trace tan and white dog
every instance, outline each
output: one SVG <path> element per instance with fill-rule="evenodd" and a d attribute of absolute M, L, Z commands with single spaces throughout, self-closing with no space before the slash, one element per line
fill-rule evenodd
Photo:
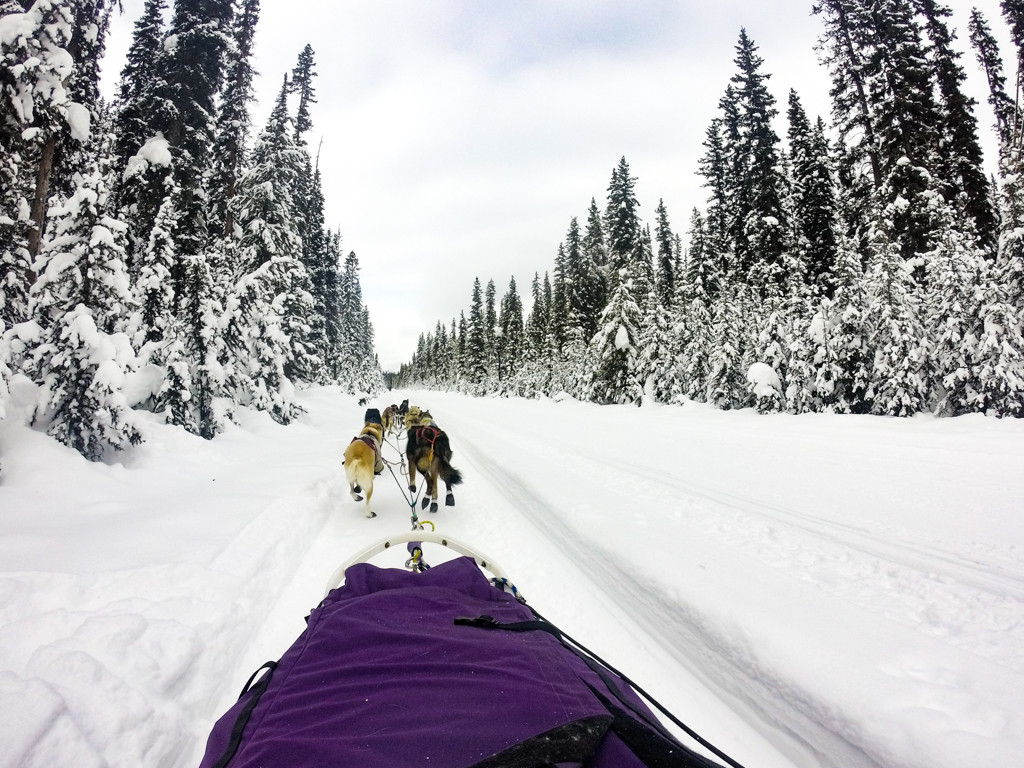
<path fill-rule="evenodd" d="M 344 453 L 344 465 L 350 493 L 355 501 L 362 501 L 361 492 L 366 494 L 366 517 L 371 518 L 376 516 L 371 507 L 371 500 L 375 475 L 384 469 L 381 454 L 381 446 L 383 439 L 383 427 L 378 421 L 367 421 L 358 436 L 353 438 Z"/>

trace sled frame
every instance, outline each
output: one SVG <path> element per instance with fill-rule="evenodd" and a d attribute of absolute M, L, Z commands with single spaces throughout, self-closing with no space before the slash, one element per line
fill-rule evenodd
<path fill-rule="evenodd" d="M 344 583 L 345 573 L 350 566 L 365 562 L 395 545 L 415 542 L 436 544 L 450 549 L 462 555 L 472 558 L 480 568 L 490 573 L 497 582 L 507 582 L 507 578 L 502 568 L 491 558 L 446 534 L 422 530 L 405 532 L 383 539 L 355 556 L 335 570 L 328 581 L 324 596 Z"/>

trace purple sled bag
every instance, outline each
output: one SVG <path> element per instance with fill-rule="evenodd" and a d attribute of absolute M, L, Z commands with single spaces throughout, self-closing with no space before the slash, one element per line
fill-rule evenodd
<path fill-rule="evenodd" d="M 345 585 L 331 591 L 309 617 L 306 629 L 279 661 L 253 676 L 237 703 L 217 721 L 209 737 L 201 768 L 291 768 L 312 767 L 395 768 L 435 766 L 442 768 L 540 767 L 633 768 L 637 766 L 716 766 L 673 739 L 631 689 L 614 674 L 573 652 L 539 622 L 530 608 L 490 584 L 471 558 L 461 557 L 419 573 L 360 564 L 347 569 Z"/>

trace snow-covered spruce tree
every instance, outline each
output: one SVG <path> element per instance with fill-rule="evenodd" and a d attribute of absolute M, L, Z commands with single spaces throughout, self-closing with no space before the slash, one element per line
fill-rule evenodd
<path fill-rule="evenodd" d="M 9 327 L 28 319 L 29 303 L 28 294 L 33 278 L 28 247 L 29 212 L 28 199 L 30 188 L 24 168 L 24 160 L 20 149 L 0 147 L 0 326 Z"/>
<path fill-rule="evenodd" d="M 816 388 L 822 399 L 824 409 L 840 413 L 869 413 L 871 408 L 869 393 L 873 352 L 868 345 L 869 334 L 866 319 L 868 296 L 860 255 L 852 246 L 846 236 L 842 235 L 839 240 L 836 270 L 837 287 L 834 300 L 830 306 L 822 305 L 826 330 L 831 330 L 835 359 L 835 368 L 819 369 Z"/>
<path fill-rule="evenodd" d="M 705 228 L 705 223 L 698 210 L 694 209 L 691 217 L 689 255 L 682 284 L 686 287 L 680 293 L 680 313 L 676 320 L 676 335 L 681 341 L 681 360 L 683 366 L 680 397 L 684 396 L 702 402 L 706 399 L 710 366 L 712 318 L 712 296 L 718 296 L 721 283 L 718 258 L 712 249 L 712 238 Z"/>
<path fill-rule="evenodd" d="M 989 88 L 989 103 L 993 111 L 998 139 L 1001 147 L 1007 147 L 1011 144 L 1014 127 L 1020 124 L 1020 110 L 1006 91 L 1006 80 L 1003 70 L 1003 64 L 998 45 L 983 14 L 975 8 L 972 11 L 969 26 L 970 39 L 980 66 L 985 75 Z"/>
<path fill-rule="evenodd" d="M 182 290 L 179 296 L 179 318 L 172 324 L 168 340 L 170 349 L 163 354 L 162 359 L 165 369 L 165 381 L 157 397 L 158 404 L 165 412 L 168 422 L 180 426 L 205 439 L 211 439 L 222 430 L 229 417 L 228 409 L 218 407 L 217 399 L 224 390 L 223 370 L 219 362 L 223 340 L 219 332 L 220 308 L 214 297 L 214 281 L 210 269 L 211 258 L 210 253 L 187 257 L 182 264 Z M 175 385 L 189 387 L 175 389 Z M 176 366 L 188 371 L 175 370 Z"/>
<path fill-rule="evenodd" d="M 756 399 L 755 406 L 762 413 L 786 410 L 786 397 L 791 379 L 791 349 L 794 322 L 799 321 L 802 301 L 799 297 L 784 304 L 779 298 L 770 298 L 761 304 L 755 314 L 755 324 L 754 346 L 751 356 L 753 361 L 767 366 L 775 376 L 771 381 L 779 383 L 775 394 L 767 395 L 762 389 L 755 393 Z M 764 385 L 764 377 L 758 377 L 758 384 Z"/>
<path fill-rule="evenodd" d="M 738 111 L 739 142 L 732 150 L 737 156 L 745 173 L 732 181 L 733 185 L 744 188 L 738 197 L 742 204 L 736 211 L 737 221 L 742 227 L 742 235 L 735 244 L 739 275 L 758 291 L 760 296 L 778 295 L 784 276 L 782 257 L 786 249 L 785 236 L 786 221 L 783 206 L 783 180 L 780 174 L 779 140 L 771 124 L 777 113 L 774 98 L 767 89 L 766 82 L 771 76 L 760 71 L 764 60 L 757 54 L 757 47 L 742 28 L 734 59 L 738 72 L 731 78 Z"/>
<path fill-rule="evenodd" d="M 1020 310 L 1002 299 L 1002 290 L 996 286 L 990 286 L 989 295 L 982 308 L 982 327 L 975 358 L 978 389 L 974 394 L 973 407 L 977 410 L 1001 417 L 1024 418 L 1024 333 L 1021 328 Z"/>
<path fill-rule="evenodd" d="M 156 62 L 159 58 L 163 44 L 164 32 L 164 15 L 168 0 L 145 0 L 143 12 L 134 25 L 132 39 L 120 77 L 114 108 L 115 160 L 114 168 L 115 178 L 120 179 L 130 160 L 152 135 L 149 115 L 153 105 Z M 119 183 L 115 188 L 115 193 L 120 196 Z"/>
<path fill-rule="evenodd" d="M 12 2 L 3 9 L 3 33 L 0 37 L 0 143 L 6 174 L 14 174 L 15 187 L 1 193 L 5 209 L 0 212 L 0 219 L 14 236 L 11 244 L 4 242 L 5 282 L 32 278 L 24 270 L 24 255 L 19 244 L 23 242 L 29 262 L 37 257 L 41 249 L 51 182 L 61 143 L 66 137 L 69 125 L 75 126 L 80 141 L 83 120 L 88 120 L 87 106 L 72 102 L 68 86 L 74 75 L 75 61 L 70 52 L 77 7 L 69 0 L 40 0 L 26 7 Z M 28 285 L 6 287 L 14 313 L 25 312 L 21 301 L 28 291 Z"/>
<path fill-rule="evenodd" d="M 526 318 L 524 330 L 524 345 L 521 370 L 516 380 L 516 386 L 526 396 L 536 396 L 549 393 L 560 368 L 560 360 L 554 360 L 547 345 L 548 308 L 545 302 L 539 274 L 535 272 L 531 284 L 532 307 Z"/>
<path fill-rule="evenodd" d="M 672 230 L 667 211 L 663 200 L 659 198 L 659 203 L 655 211 L 656 218 L 655 239 L 657 246 L 657 265 L 655 282 L 659 303 L 668 310 L 672 309 L 675 297 L 676 289 L 677 271 L 680 255 L 676 250 L 676 238 Z"/>
<path fill-rule="evenodd" d="M 645 395 L 657 402 L 666 403 L 670 402 L 672 395 L 679 390 L 672 338 L 673 319 L 670 307 L 662 302 L 659 291 L 656 287 L 648 293 L 645 303 L 645 312 L 647 316 L 643 323 L 638 346 L 637 371 L 641 378 L 641 385 Z"/>
<path fill-rule="evenodd" d="M 628 268 L 623 268 L 614 283 L 616 287 L 607 306 L 601 316 L 599 331 L 590 342 L 591 356 L 594 362 L 588 381 L 589 399 L 602 404 L 640 403 L 643 395 L 643 386 L 638 368 L 640 329 L 642 321 L 642 311 L 633 293 L 633 285 Z"/>
<path fill-rule="evenodd" d="M 213 164 L 207 180 L 211 212 L 211 231 L 233 237 L 235 229 L 233 199 L 236 193 L 239 178 L 243 174 L 246 145 L 252 125 L 250 106 L 254 100 L 253 81 L 255 73 L 252 60 L 255 32 L 260 10 L 259 0 L 242 0 L 234 19 L 233 30 L 225 55 L 226 71 L 217 114 L 211 155 Z"/>
<path fill-rule="evenodd" d="M 585 318 L 586 313 L 590 311 L 591 299 L 595 292 L 593 285 L 600 279 L 594 263 L 584 251 L 581 232 L 576 217 L 572 217 L 563 246 L 564 272 L 564 311 L 565 335 L 571 328 L 580 328 L 583 323 L 595 324 L 593 318 Z"/>
<path fill-rule="evenodd" d="M 474 281 L 471 298 L 470 315 L 467 326 L 465 382 L 472 392 L 476 392 L 485 379 L 486 373 L 485 320 L 482 291 L 479 276 Z"/>
<path fill-rule="evenodd" d="M 952 13 L 948 7 L 934 0 L 913 0 L 922 18 L 930 42 L 931 56 L 943 108 L 941 114 L 942 150 L 939 154 L 939 174 L 945 185 L 942 191 L 945 198 L 953 203 L 960 216 L 970 222 L 970 231 L 980 246 L 990 255 L 994 255 L 996 244 L 997 218 L 990 196 L 990 186 L 983 167 L 983 160 L 974 108 L 977 102 L 964 93 L 966 74 L 959 60 L 962 54 L 952 46 L 956 36 L 946 23 Z"/>
<path fill-rule="evenodd" d="M 315 92 L 313 85 L 313 80 L 316 74 L 314 49 L 308 43 L 300 53 L 291 77 L 292 90 L 299 95 L 294 124 L 296 143 L 304 144 L 303 136 L 313 127 L 310 112 L 311 105 L 316 103 Z"/>
<path fill-rule="evenodd" d="M 293 193 L 302 170 L 302 150 L 296 146 L 287 109 L 287 81 L 282 88 L 266 125 L 253 146 L 250 166 L 239 181 L 238 192 L 233 201 L 241 231 L 240 246 L 245 274 L 254 276 L 260 287 L 246 287 L 243 313 L 253 322 L 266 326 L 267 335 L 251 348 L 252 356 L 238 365 L 248 369 L 248 378 L 253 384 L 256 408 L 266 406 L 275 418 L 287 423 L 297 412 L 292 382 L 284 383 L 280 377 L 312 381 L 322 364 L 312 341 L 308 319 L 313 303 L 306 271 L 301 261 L 302 243 L 297 231 Z"/>
<path fill-rule="evenodd" d="M 483 337 L 485 366 L 488 372 L 494 371 L 496 363 L 494 351 L 495 341 L 495 333 L 497 326 L 497 320 L 496 287 L 493 279 L 489 279 L 484 292 L 484 314 Z"/>
<path fill-rule="evenodd" d="M 835 282 L 834 276 L 838 220 L 835 187 L 829 160 L 829 151 L 823 122 L 819 119 L 813 128 L 810 124 L 796 91 L 790 90 L 788 114 L 789 128 L 788 137 L 791 160 L 790 206 L 792 213 L 793 246 L 794 255 L 805 271 L 805 279 L 814 295 L 830 297 L 834 294 Z"/>
<path fill-rule="evenodd" d="M 341 340 L 340 316 L 341 310 L 341 276 L 339 272 L 341 257 L 341 236 L 339 231 L 326 232 L 325 252 L 322 267 L 328 274 L 322 274 L 318 271 L 311 274 L 311 279 L 314 283 L 314 294 L 321 296 L 323 303 L 325 342 L 325 350 L 323 354 L 325 381 L 338 381 L 337 367 L 340 354 Z"/>
<path fill-rule="evenodd" d="M 174 294 L 171 276 L 175 262 L 173 232 L 178 215 L 174 207 L 175 196 L 172 191 L 165 198 L 154 223 L 146 249 L 141 255 L 135 289 L 137 300 L 141 308 L 141 326 L 138 330 L 136 345 L 142 352 L 143 359 L 148 359 L 149 355 L 143 345 L 159 343 L 165 338 L 174 318 Z M 166 182 L 173 185 L 173 180 L 168 175 Z"/>
<path fill-rule="evenodd" d="M 606 238 L 600 212 L 593 197 L 589 206 L 587 220 L 581 241 L 581 264 L 579 272 L 580 286 L 579 294 L 580 300 L 579 309 L 582 335 L 585 340 L 591 338 L 597 329 L 597 323 L 600 313 L 606 304 L 608 295 L 608 252 Z"/>
<path fill-rule="evenodd" d="M 724 410 L 746 407 L 752 402 L 747 389 L 746 373 L 747 373 L 744 326 L 749 316 L 749 301 L 746 296 L 747 287 L 728 280 L 713 307 L 713 318 L 710 334 L 710 351 L 708 355 L 708 373 L 703 400 Z"/>
<path fill-rule="evenodd" d="M 639 203 L 635 195 L 636 178 L 631 176 L 627 161 L 623 156 L 614 170 L 609 184 L 607 203 L 604 218 L 604 227 L 607 237 L 608 263 L 608 288 L 613 294 L 617 286 L 617 281 L 627 276 L 622 270 L 627 270 L 629 276 L 635 278 L 637 274 L 636 256 L 642 234 L 639 213 Z"/>
<path fill-rule="evenodd" d="M 114 331 L 129 310 L 132 302 L 124 260 L 124 224 L 106 215 L 108 193 L 101 170 L 95 163 L 89 176 L 78 176 L 76 192 L 64 203 L 51 211 L 54 233 L 47 239 L 40 263 L 40 276 L 33 288 L 33 315 L 39 331 L 31 356 L 30 370 L 42 387 L 34 421 L 44 424 L 48 433 L 94 462 L 142 441 L 123 391 L 124 376 L 134 357 L 127 335 Z"/>
<path fill-rule="evenodd" d="M 498 355 L 498 374 L 499 384 L 504 383 L 503 389 L 508 389 L 508 382 L 514 381 L 521 364 L 525 345 L 522 303 L 513 277 L 506 292 L 501 301 L 498 323 L 500 334 L 496 339 L 496 348 Z"/>
<path fill-rule="evenodd" d="M 806 303 L 802 302 L 788 308 L 790 334 L 786 341 L 787 377 L 784 393 L 786 411 L 795 414 L 820 411 L 824 408 L 818 390 L 819 372 L 828 362 L 828 342 L 822 305 L 828 306 L 829 299 L 825 298 Z"/>
<path fill-rule="evenodd" d="M 325 363 L 334 353 L 334 332 L 332 315 L 336 313 L 337 297 L 337 258 L 328 244 L 328 235 L 324 220 L 324 199 L 322 189 L 320 170 L 316 167 L 302 204 L 305 233 L 303 240 L 303 260 L 309 279 L 309 289 L 314 303 L 308 319 L 310 330 L 309 339 L 323 365 L 317 370 L 317 380 L 324 384 L 330 381 L 329 368 Z"/>
<path fill-rule="evenodd" d="M 211 153 L 215 126 L 215 101 L 219 94 L 224 72 L 224 55 L 230 41 L 233 0 L 176 0 L 169 31 L 157 63 L 157 70 L 153 85 L 155 111 L 151 116 L 151 130 L 159 132 L 167 139 L 171 154 L 179 217 L 175 231 L 175 246 L 179 259 L 173 274 L 176 295 L 184 295 L 185 272 L 192 268 L 188 257 L 206 257 L 210 246 L 209 201 L 202 183 L 206 172 L 212 165 Z M 201 335 L 200 329 L 193 329 L 191 336 Z"/>
<path fill-rule="evenodd" d="M 358 276 L 359 268 L 358 257 L 351 251 L 346 258 L 339 279 L 338 325 L 339 341 L 338 370 L 337 382 L 350 393 L 377 391 L 382 382 L 377 382 L 374 387 L 364 386 L 365 372 L 373 346 L 367 311 L 362 299 L 362 291 Z"/>
<path fill-rule="evenodd" d="M 937 246 L 942 250 L 929 260 L 934 271 L 929 280 L 927 323 L 929 338 L 933 340 L 932 360 L 935 371 L 934 387 L 940 396 L 937 412 L 957 415 L 972 411 L 977 405 L 977 394 L 980 390 L 976 363 L 980 338 L 982 334 L 982 309 L 988 293 L 988 270 L 981 254 L 976 252 L 974 246 L 956 233 L 950 232 L 951 236 Z"/>
<path fill-rule="evenodd" d="M 870 380 L 867 396 L 874 414 L 906 417 L 922 411 L 928 406 L 929 397 L 927 371 L 929 349 L 920 317 L 914 281 L 909 272 L 911 266 L 903 259 L 899 244 L 882 225 L 876 225 L 871 236 L 873 250 L 865 277 L 867 298 L 864 320 L 867 336 L 866 345 L 870 358 Z M 880 213 L 877 221 L 885 221 L 886 213 Z"/>

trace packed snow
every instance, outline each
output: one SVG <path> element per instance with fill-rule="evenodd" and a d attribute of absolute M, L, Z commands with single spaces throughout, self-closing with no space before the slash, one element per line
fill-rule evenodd
<path fill-rule="evenodd" d="M 493 556 L 535 608 L 635 680 L 691 727 L 748 768 L 798 766 L 1016 767 L 1024 748 L 1024 421 L 973 416 L 951 419 L 765 415 L 702 406 L 600 406 L 573 401 L 478 398 L 436 392 L 391 392 L 371 400 L 378 409 L 409 396 L 448 432 L 465 483 L 455 488 L 456 505 L 429 517 L 439 529 Z M 335 567 L 383 537 L 410 530 L 410 507 L 390 469 L 376 479 L 374 520 L 348 494 L 341 466 L 343 448 L 361 427 L 365 407 L 332 387 L 301 392 L 305 413 L 288 428 L 242 408 L 225 434 L 206 442 L 149 414 L 136 414 L 147 441 L 111 464 L 92 463 L 26 424 L 35 387 L 15 376 L 0 433 L 0 744 L 0 766 L 195 766 L 211 727 L 260 664 L 279 657 L 301 631 Z M 384 457 L 397 462 L 400 442 L 392 436 Z M 452 556 L 426 547 L 427 562 Z"/>

